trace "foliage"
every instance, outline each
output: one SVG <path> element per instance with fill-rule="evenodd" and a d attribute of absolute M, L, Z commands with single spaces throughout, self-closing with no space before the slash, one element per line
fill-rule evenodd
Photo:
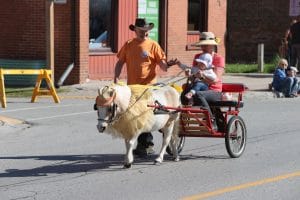
<path fill-rule="evenodd" d="M 231 63 L 233 64 L 227 63 L 226 66 L 225 71 L 226 69 L 226 73 L 258 73 L 258 64 L 256 63 Z M 263 73 L 273 73 L 280 59 L 281 59 L 279 55 L 277 54 L 276 53 L 270 61 L 269 59 L 269 62 L 264 64 L 264 69 Z"/>

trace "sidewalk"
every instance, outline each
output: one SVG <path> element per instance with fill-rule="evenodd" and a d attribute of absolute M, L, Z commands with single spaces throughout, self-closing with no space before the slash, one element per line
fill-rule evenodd
<path fill-rule="evenodd" d="M 246 85 L 249 89 L 244 96 L 250 97 L 254 95 L 255 96 L 272 97 L 273 99 L 273 95 L 268 89 L 268 85 L 272 80 L 272 74 L 227 74 L 223 76 L 223 82 L 230 83 L 242 83 Z M 105 85 L 108 85 L 112 83 L 112 80 L 100 81 L 102 80 L 92 80 L 86 83 L 60 87 L 67 92 L 61 92 L 57 95 L 62 98 L 95 98 L 97 95 L 97 89 Z M 169 77 L 167 78 L 159 78 L 158 81 L 160 82 L 167 83 L 174 82 L 183 77 Z M 176 83 L 180 85 L 184 83 L 186 79 L 176 82 Z M 125 82 L 125 80 L 121 80 Z"/>

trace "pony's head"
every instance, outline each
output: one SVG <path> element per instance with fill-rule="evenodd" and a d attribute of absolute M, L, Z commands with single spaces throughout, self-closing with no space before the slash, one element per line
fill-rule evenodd
<path fill-rule="evenodd" d="M 116 97 L 116 90 L 111 86 L 105 86 L 99 89 L 98 90 L 98 95 L 96 99 L 97 110 L 98 114 L 98 123 L 97 127 L 99 132 L 104 132 L 104 131 L 108 125 L 110 123 L 115 119 L 117 111 L 117 105 L 114 101 Z"/>

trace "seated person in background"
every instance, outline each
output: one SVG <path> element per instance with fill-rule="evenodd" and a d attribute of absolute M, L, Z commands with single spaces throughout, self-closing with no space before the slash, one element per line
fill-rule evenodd
<path fill-rule="evenodd" d="M 293 79 L 293 82 L 292 89 L 293 87 L 292 94 L 297 97 L 298 96 L 299 88 L 299 81 L 296 76 L 296 75 L 298 71 L 298 69 L 296 67 L 292 66 L 291 66 L 287 68 L 286 73 L 287 71 L 287 76 Z"/>
<path fill-rule="evenodd" d="M 216 80 L 216 75 L 213 70 L 212 67 L 212 57 L 209 53 L 205 53 L 201 55 L 200 54 L 199 58 L 195 59 L 197 65 L 193 66 L 190 70 L 187 71 L 187 75 L 188 75 L 191 82 L 191 87 L 189 91 L 184 96 L 188 99 L 192 99 L 193 95 L 198 91 L 205 91 L 209 89 L 209 84 L 203 80 L 206 78 L 212 81 Z"/>
<path fill-rule="evenodd" d="M 280 59 L 278 66 L 275 70 L 273 77 L 273 81 L 272 84 L 274 88 L 274 90 L 278 92 L 282 92 L 286 98 L 287 97 L 290 98 L 297 97 L 297 91 L 298 83 L 299 82 L 295 81 L 295 77 L 288 77 L 285 70 L 287 69 L 288 63 L 286 59 Z"/>

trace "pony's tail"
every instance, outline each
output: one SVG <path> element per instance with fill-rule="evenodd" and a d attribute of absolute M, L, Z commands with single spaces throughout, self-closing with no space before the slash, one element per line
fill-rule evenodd
<path fill-rule="evenodd" d="M 172 134 L 171 143 L 175 143 L 175 146 L 178 146 L 179 140 L 179 134 L 181 130 L 180 120 L 179 117 L 179 113 L 176 113 L 177 116 L 176 117 L 174 120 L 174 125 Z"/>

